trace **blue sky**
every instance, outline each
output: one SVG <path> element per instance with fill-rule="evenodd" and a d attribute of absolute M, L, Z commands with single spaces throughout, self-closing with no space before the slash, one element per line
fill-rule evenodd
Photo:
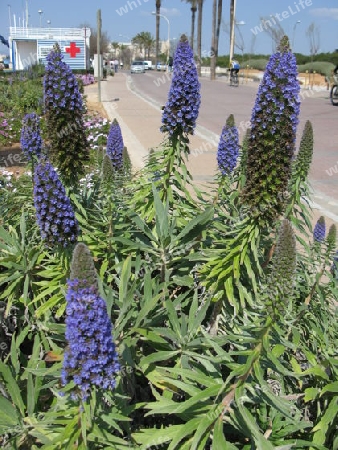
<path fill-rule="evenodd" d="M 244 51 L 253 51 L 257 53 L 271 53 L 272 49 L 271 38 L 263 31 L 258 31 L 262 26 L 261 17 L 267 18 L 272 15 L 275 22 L 281 25 L 294 42 L 294 51 L 309 54 L 310 50 L 309 40 L 306 36 L 306 31 L 310 24 L 314 23 L 318 30 L 320 51 L 332 51 L 338 48 L 338 0 L 237 0 L 236 20 L 246 22 L 239 27 L 238 40 L 240 47 L 244 47 Z M 29 26 L 38 27 L 41 19 L 42 26 L 48 26 L 47 21 L 51 22 L 51 27 L 76 27 L 85 22 L 96 27 L 96 12 L 100 7 L 102 14 L 102 29 L 107 32 L 112 41 L 124 41 L 142 31 L 150 31 L 155 37 L 155 18 L 151 13 L 155 8 L 155 0 L 97 0 L 93 3 L 82 0 L 27 0 L 29 15 Z M 178 0 L 162 0 L 162 14 L 166 15 L 170 23 L 170 38 L 178 38 L 183 33 L 190 34 L 191 15 L 189 6 L 186 2 Z M 7 38 L 8 34 L 10 11 L 13 26 L 13 14 L 16 14 L 16 24 L 22 23 L 26 0 L 0 0 L 0 34 Z M 204 0 L 203 35 L 202 44 L 204 53 L 209 52 L 211 40 L 212 0 Z M 220 54 L 229 53 L 229 8 L 230 0 L 223 0 L 223 21 L 220 39 Z M 168 33 L 167 22 L 161 18 L 161 26 L 160 35 L 163 40 L 167 39 Z M 7 52 L 7 48 L 0 43 L 0 54 Z M 40 17 L 38 10 L 44 11 Z"/>

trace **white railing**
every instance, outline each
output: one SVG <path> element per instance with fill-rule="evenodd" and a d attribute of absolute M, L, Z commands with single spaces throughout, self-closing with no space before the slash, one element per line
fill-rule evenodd
<path fill-rule="evenodd" d="M 53 36 L 58 37 L 62 36 L 63 38 L 68 37 L 72 38 L 76 37 L 89 38 L 91 34 L 90 28 L 52 28 L 48 27 L 40 28 L 11 27 L 10 27 L 10 36 L 12 39 L 19 38 L 44 38 L 47 36 Z"/>

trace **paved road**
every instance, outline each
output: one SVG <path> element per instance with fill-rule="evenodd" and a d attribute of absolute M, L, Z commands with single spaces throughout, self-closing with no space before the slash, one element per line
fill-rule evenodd
<path fill-rule="evenodd" d="M 332 219 L 337 221 L 338 217 L 338 129 L 337 125 L 338 115 L 338 107 L 332 106 L 329 100 L 329 90 L 301 90 L 302 101 L 300 119 L 300 124 L 298 128 L 297 146 L 306 120 L 311 120 L 314 130 L 314 154 L 310 177 L 311 185 L 314 191 L 313 199 L 314 203 L 325 204 L 327 210 L 332 212 Z M 198 120 L 197 133 L 217 145 L 220 133 L 229 114 L 234 114 L 236 123 L 242 137 L 244 135 L 247 124 L 250 120 L 252 108 L 254 104 L 258 86 L 258 82 L 250 82 L 246 84 L 242 84 L 237 88 L 230 87 L 224 78 L 212 82 L 207 79 L 201 78 L 201 106 Z M 159 107 L 166 102 L 171 81 L 171 75 L 154 71 L 150 71 L 145 74 L 130 75 L 126 73 L 131 90 L 154 105 Z"/>

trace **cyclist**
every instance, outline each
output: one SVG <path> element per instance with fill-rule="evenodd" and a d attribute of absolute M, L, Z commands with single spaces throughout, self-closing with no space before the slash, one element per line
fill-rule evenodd
<path fill-rule="evenodd" d="M 238 61 L 236 60 L 232 60 L 230 64 L 230 75 L 231 79 L 234 75 L 235 73 L 237 76 L 240 69 L 240 65 Z"/>

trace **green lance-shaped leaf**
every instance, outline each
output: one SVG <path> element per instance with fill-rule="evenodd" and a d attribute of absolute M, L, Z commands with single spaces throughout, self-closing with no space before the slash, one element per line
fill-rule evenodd
<path fill-rule="evenodd" d="M 80 283 L 79 282 L 78 288 L 93 287 L 93 292 L 98 292 L 98 282 L 96 270 L 94 264 L 93 259 L 89 250 L 86 245 L 82 243 L 78 243 L 73 251 L 73 255 L 71 265 L 71 270 L 70 279 L 73 280 L 77 279 Z"/>
<path fill-rule="evenodd" d="M 294 280 L 297 260 L 296 259 L 296 245 L 294 233 L 291 225 L 288 220 L 284 220 L 281 225 L 274 255 L 270 274 L 268 278 L 267 287 L 268 302 L 267 306 L 272 306 L 274 311 L 284 309 L 286 302 L 290 300 L 292 297 L 294 286 Z"/>
<path fill-rule="evenodd" d="M 300 144 L 298 153 L 293 165 L 292 177 L 294 184 L 299 179 L 300 182 L 304 182 L 308 176 L 310 167 L 312 162 L 314 141 L 313 138 L 313 128 L 311 122 L 308 120 L 305 124 Z"/>

